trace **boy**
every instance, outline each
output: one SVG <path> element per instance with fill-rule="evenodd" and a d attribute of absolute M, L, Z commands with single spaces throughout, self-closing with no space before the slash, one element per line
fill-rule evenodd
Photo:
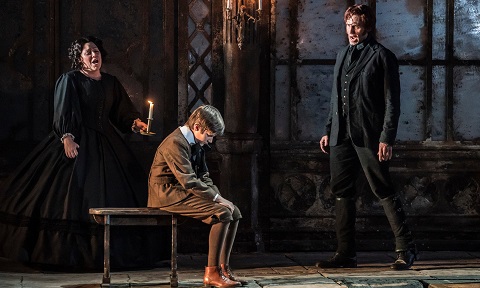
<path fill-rule="evenodd" d="M 205 149 L 216 135 L 222 135 L 225 127 L 222 116 L 214 106 L 204 105 L 197 108 L 191 115 L 184 126 L 179 127 L 163 140 L 157 149 L 155 157 L 151 167 L 149 178 L 149 188 L 148 207 L 157 207 L 163 210 L 199 220 L 211 226 L 209 238 L 208 264 L 205 269 L 204 286 L 226 287 L 241 286 L 241 281 L 237 279 L 230 269 L 229 260 L 237 229 L 239 220 L 242 216 L 238 208 L 231 202 L 221 196 L 219 191 L 210 178 L 205 159 Z"/>

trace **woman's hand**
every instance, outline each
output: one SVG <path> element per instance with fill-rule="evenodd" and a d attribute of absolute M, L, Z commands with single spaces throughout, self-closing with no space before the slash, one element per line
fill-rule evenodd
<path fill-rule="evenodd" d="M 148 125 L 139 119 L 135 119 L 133 124 L 132 127 L 132 131 L 137 132 L 142 131 L 146 131 L 148 126 Z"/>
<path fill-rule="evenodd" d="M 68 136 L 63 139 L 65 154 L 68 158 L 76 158 L 78 155 L 78 149 L 80 146 L 71 138 L 73 137 Z"/>

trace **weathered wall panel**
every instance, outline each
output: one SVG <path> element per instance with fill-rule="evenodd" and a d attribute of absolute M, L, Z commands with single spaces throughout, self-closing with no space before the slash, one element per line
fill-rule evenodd
<path fill-rule="evenodd" d="M 276 1 L 275 5 L 273 6 L 273 10 L 275 14 L 275 18 L 276 24 L 278 29 L 275 30 L 275 44 L 272 48 L 274 49 L 275 53 L 275 57 L 278 59 L 287 59 L 289 52 L 289 38 L 288 34 L 291 23 L 290 24 L 288 5 L 289 1 Z"/>
<path fill-rule="evenodd" d="M 397 141 L 420 141 L 424 140 L 424 129 L 425 105 L 424 97 L 425 91 L 425 81 L 424 77 L 425 69 L 419 66 L 401 66 L 400 69 L 401 97 L 401 115 L 399 121 L 397 136 Z"/>
<path fill-rule="evenodd" d="M 454 52 L 455 57 L 463 60 L 480 59 L 480 53 L 478 53 L 480 45 L 480 0 L 457 0 L 454 5 L 455 9 L 454 17 L 455 34 L 454 43 L 455 47 Z"/>
<path fill-rule="evenodd" d="M 325 0 L 323 1 L 312 1 L 300 0 L 298 6 L 299 37 L 297 45 L 300 59 L 334 59 L 338 49 L 338 43 L 342 43 L 345 39 L 345 29 L 342 20 L 344 11 L 346 6 L 344 1 Z"/>
<path fill-rule="evenodd" d="M 377 17 L 376 34 L 378 41 L 395 53 L 398 59 L 420 59 L 425 57 L 426 47 L 426 35 L 425 18 L 424 11 L 426 11 L 425 5 L 427 1 L 383 0 L 376 3 Z"/>
<path fill-rule="evenodd" d="M 463 66 L 454 68 L 454 81 L 455 85 L 454 90 L 454 95 L 455 102 L 453 114 L 454 132 L 457 140 L 480 140 L 480 115 L 479 111 L 480 103 L 480 86 L 479 82 L 480 78 L 480 67 L 470 66 Z"/>
<path fill-rule="evenodd" d="M 445 85 L 445 67 L 441 66 L 434 66 L 432 70 L 433 70 L 432 77 L 432 118 L 431 122 L 432 124 L 431 140 L 436 141 L 446 141 L 446 108 Z"/>
<path fill-rule="evenodd" d="M 330 105 L 330 101 L 329 97 L 324 97 L 331 94 L 331 84 L 333 79 L 331 66 L 323 65 L 305 65 L 297 67 L 297 71 L 298 89 L 301 96 L 297 105 L 298 121 L 297 133 L 299 141 L 306 141 L 320 139 L 324 132 L 323 127 L 328 115 Z"/>
<path fill-rule="evenodd" d="M 288 67 L 286 65 L 276 66 L 275 75 L 275 93 L 276 97 L 274 102 L 274 106 L 272 111 L 274 116 L 274 122 L 273 133 L 275 139 L 284 140 L 288 140 L 290 133 L 290 115 L 290 96 L 288 92 L 290 84 L 289 79 Z"/>
<path fill-rule="evenodd" d="M 420 248 L 425 250 L 442 249 L 458 249 L 473 250 L 479 248 L 478 233 L 478 217 L 480 210 L 480 170 L 476 164 L 480 155 L 480 149 L 476 146 L 455 147 L 455 145 L 442 147 L 432 143 L 431 145 L 397 145 L 391 170 L 394 177 L 395 187 L 405 205 L 409 220 Z M 334 197 L 329 187 L 328 167 L 322 164 L 326 157 L 311 145 L 276 145 L 276 151 L 272 152 L 272 166 L 275 167 L 271 177 L 272 186 L 271 203 L 270 250 L 279 251 L 287 249 L 310 250 L 335 250 L 334 215 Z M 360 250 L 379 249 L 393 249 L 392 236 L 381 206 L 369 188 L 364 177 L 360 177 L 357 183 L 358 193 L 357 205 L 358 215 L 356 223 Z"/>
<path fill-rule="evenodd" d="M 446 41 L 446 9 L 445 0 L 433 0 L 433 20 L 432 35 L 433 33 L 432 42 L 432 55 L 433 59 L 445 59 L 445 55 L 446 51 L 445 49 Z"/>
<path fill-rule="evenodd" d="M 45 8 L 40 10 L 41 5 L 35 5 L 35 1 L 8 1 L 2 5 L 0 18 L 5 19 L 1 29 L 2 39 L 8 39 L 8 41 L 0 41 L 0 73 L 4 76 L 0 77 L 0 95 L 2 104 L 0 108 L 0 121 L 3 127 L 0 132 L 0 139 L 10 138 L 17 140 L 28 138 L 39 139 L 48 131 L 48 96 L 47 91 L 49 87 L 46 78 L 49 65 L 43 39 L 47 37 L 48 30 L 46 24 Z"/>

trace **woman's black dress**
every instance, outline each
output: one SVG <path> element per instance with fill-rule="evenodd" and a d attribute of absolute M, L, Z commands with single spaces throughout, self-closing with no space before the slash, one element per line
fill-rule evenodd
<path fill-rule="evenodd" d="M 132 121 L 140 116 L 134 107 L 126 92 L 116 77 L 102 72 L 102 79 L 98 81 L 87 77 L 78 71 L 71 71 L 62 75 L 57 81 L 54 94 L 55 112 L 53 122 L 53 131 L 34 149 L 1 190 L 0 197 L 0 256 L 28 263 L 81 268 L 95 268 L 102 267 L 103 257 L 103 228 L 95 223 L 88 212 L 89 208 L 98 207 L 146 207 L 147 199 L 147 175 L 116 129 L 124 133 L 131 132 Z M 155 251 L 149 251 L 148 235 L 143 230 L 123 227 L 117 231 L 113 226 L 112 233 L 111 261 L 113 267 L 149 266 L 158 259 Z M 78 156 L 74 159 L 67 158 L 60 137 L 66 133 L 72 133 L 79 145 Z"/>

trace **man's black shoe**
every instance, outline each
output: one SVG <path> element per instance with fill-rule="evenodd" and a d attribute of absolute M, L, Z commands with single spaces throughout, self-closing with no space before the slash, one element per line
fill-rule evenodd
<path fill-rule="evenodd" d="M 324 268 L 356 268 L 357 266 L 357 261 L 356 257 L 348 257 L 341 255 L 343 254 L 335 253 L 335 255 L 331 258 L 329 260 L 317 262 L 315 267 Z"/>
<path fill-rule="evenodd" d="M 416 261 L 418 252 L 416 248 L 417 247 L 413 247 L 406 250 L 408 251 L 403 251 L 397 252 L 397 258 L 394 263 L 389 267 L 394 270 L 406 270 L 410 268 L 413 264 L 415 259 Z"/>

